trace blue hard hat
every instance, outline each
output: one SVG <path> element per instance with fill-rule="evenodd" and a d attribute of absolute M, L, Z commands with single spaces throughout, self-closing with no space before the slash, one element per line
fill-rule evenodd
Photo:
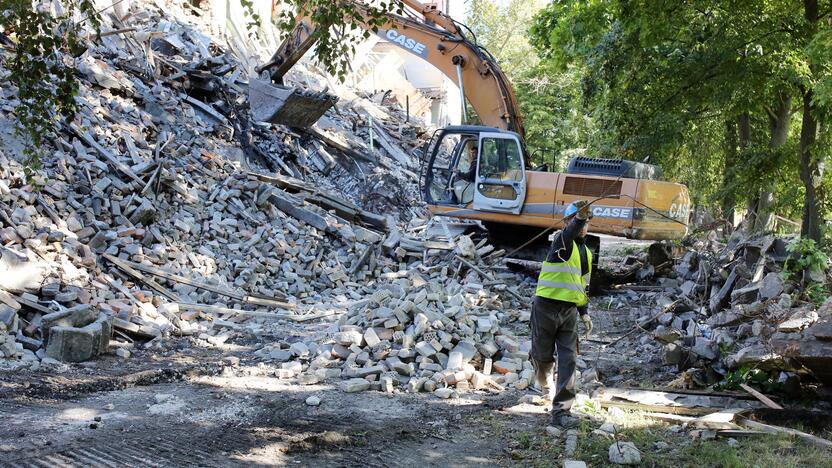
<path fill-rule="evenodd" d="M 577 206 L 573 203 L 570 203 L 566 208 L 564 212 L 564 218 L 567 218 L 572 216 L 576 214 L 578 210 Z"/>

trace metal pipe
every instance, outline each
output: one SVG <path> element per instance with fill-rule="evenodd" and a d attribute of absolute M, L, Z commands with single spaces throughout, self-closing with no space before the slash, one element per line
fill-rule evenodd
<path fill-rule="evenodd" d="M 462 123 L 465 124 L 468 122 L 466 105 L 464 85 L 462 76 L 461 63 L 458 62 L 456 65 L 458 80 L 458 85 L 460 92 L 462 111 Z"/>

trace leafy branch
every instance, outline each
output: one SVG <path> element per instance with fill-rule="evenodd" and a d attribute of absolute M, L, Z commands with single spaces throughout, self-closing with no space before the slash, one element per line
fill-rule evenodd
<path fill-rule="evenodd" d="M 276 17 L 276 24 L 286 35 L 290 34 L 297 24 L 296 18 L 308 17 L 316 27 L 314 34 L 317 40 L 314 53 L 326 72 L 337 77 L 342 83 L 350 69 L 350 58 L 355 52 L 355 47 L 361 40 L 369 38 L 371 34 L 377 32 L 388 20 L 387 13 L 403 14 L 404 8 L 401 0 L 382 0 L 375 6 L 361 4 L 348 0 L 284 0 L 284 3 L 291 3 L 294 8 L 284 10 Z M 357 31 L 362 29 L 363 33 L 355 35 Z"/>
<path fill-rule="evenodd" d="M 27 141 L 24 149 L 26 174 L 30 177 L 34 171 L 40 168 L 40 157 L 44 143 L 57 132 L 61 118 L 68 119 L 73 117 L 76 111 L 75 97 L 78 91 L 78 84 L 75 78 L 74 58 L 86 51 L 86 45 L 81 35 L 81 24 L 72 21 L 73 12 L 80 12 L 98 32 L 100 25 L 99 15 L 92 0 L 67 0 L 63 2 L 64 11 L 58 14 L 53 11 L 50 3 L 40 3 L 33 8 L 31 2 L 24 0 L 0 0 L 0 25 L 5 33 L 14 43 L 14 54 L 7 63 L 10 72 L 9 82 L 17 88 L 19 101 L 15 108 L 17 118 L 16 133 Z"/>

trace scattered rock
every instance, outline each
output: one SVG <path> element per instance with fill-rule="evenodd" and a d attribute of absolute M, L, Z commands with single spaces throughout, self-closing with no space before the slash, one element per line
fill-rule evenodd
<path fill-rule="evenodd" d="M 641 453 L 632 442 L 615 442 L 610 446 L 608 451 L 609 461 L 613 463 L 625 465 L 637 465 L 641 463 Z"/>

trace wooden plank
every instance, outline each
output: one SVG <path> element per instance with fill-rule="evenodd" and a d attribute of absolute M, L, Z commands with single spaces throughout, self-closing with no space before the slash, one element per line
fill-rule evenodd
<path fill-rule="evenodd" d="M 205 113 L 218 122 L 225 124 L 229 124 L 227 118 L 214 109 L 213 107 L 194 98 L 190 96 L 185 97 L 186 102 L 199 109 Z"/>
<path fill-rule="evenodd" d="M 321 192 L 302 181 L 294 178 L 276 174 L 270 175 L 249 171 L 246 175 L 251 179 L 257 180 L 277 186 L 290 193 L 300 193 L 307 202 L 321 207 L 328 211 L 333 209 L 339 217 L 352 221 L 357 219 L 366 224 L 385 231 L 389 228 L 385 217 L 362 209 L 348 201 L 327 193 Z"/>
<path fill-rule="evenodd" d="M 272 192 L 269 197 L 268 200 L 280 210 L 296 219 L 305 223 L 323 232 L 330 233 L 336 232 L 336 229 L 328 223 L 324 217 L 318 214 L 299 206 L 297 202 L 289 198 L 286 194 L 282 196 L 278 193 Z"/>
<path fill-rule="evenodd" d="M 97 142 L 89 132 L 85 132 L 74 123 L 69 126 L 75 133 L 102 156 L 116 169 L 121 172 L 129 178 L 143 186 L 145 182 L 135 174 L 127 165 L 122 162 L 112 153 Z"/>
<path fill-rule="evenodd" d="M 210 291 L 242 302 L 260 305 L 281 307 L 291 309 L 294 305 L 278 300 L 278 298 L 274 298 L 261 295 L 248 295 L 214 285 L 201 281 L 192 279 L 165 271 L 161 269 L 147 265 L 121 260 L 126 265 L 137 270 L 172 281 L 192 286 Z M 280 298 L 285 300 L 285 295 Z"/>
<path fill-rule="evenodd" d="M 770 399 L 770 398 L 746 384 L 742 382 L 739 386 L 757 399 L 768 407 L 773 409 L 780 410 L 784 409 L 784 408 Z"/>
<path fill-rule="evenodd" d="M 828 449 L 832 449 L 832 441 L 825 439 L 800 431 L 794 429 L 771 425 L 761 423 L 747 419 L 743 419 L 741 422 L 742 425 L 750 429 L 770 433 L 782 433 L 798 437 L 814 445 Z"/>
<path fill-rule="evenodd" d="M 667 413 L 681 415 L 699 416 L 718 412 L 720 408 L 709 408 L 701 407 L 693 408 L 681 406 L 674 406 L 654 405 L 621 401 L 601 401 L 600 405 L 605 408 L 611 407 L 655 413 Z"/>
<path fill-rule="evenodd" d="M 385 130 L 375 121 L 373 121 L 373 128 L 376 132 L 377 140 L 390 156 L 406 168 L 412 168 L 412 163 L 411 158 L 397 145 L 391 141 L 389 136 Z"/>
<path fill-rule="evenodd" d="M 203 313 L 220 315 L 225 314 L 280 320 L 289 320 L 297 322 L 303 322 L 333 315 L 338 312 L 333 311 L 326 311 L 314 314 L 301 315 L 290 312 L 270 312 L 262 310 L 251 311 L 247 311 L 218 306 L 200 304 L 184 303 L 179 303 L 180 310 L 195 310 Z"/>
<path fill-rule="evenodd" d="M 667 413 L 661 412 L 648 412 L 641 414 L 644 416 L 663 421 L 667 422 L 680 423 L 688 423 L 697 419 L 693 417 Z"/>
<path fill-rule="evenodd" d="M 138 271 L 132 268 L 122 260 L 112 255 L 104 253 L 102 256 L 123 271 L 137 280 L 145 284 L 152 289 L 174 302 L 181 302 L 181 299 L 174 293 L 163 287 L 151 278 L 147 278 Z"/>
<path fill-rule="evenodd" d="M 491 275 L 458 255 L 455 255 L 455 258 L 468 267 L 481 275 L 485 278 L 492 281 L 499 281 Z M 520 301 L 522 302 L 526 300 L 517 293 L 508 287 L 504 290 L 513 296 Z"/>
<path fill-rule="evenodd" d="M 366 248 L 360 258 L 356 261 L 355 265 L 351 268 L 350 275 L 355 275 L 369 259 L 372 253 L 375 249 L 375 244 L 371 244 Z"/>
<path fill-rule="evenodd" d="M 34 301 L 31 301 L 20 296 L 15 295 L 11 295 L 11 299 L 23 306 L 25 306 L 38 311 L 44 314 L 48 314 L 54 312 L 54 311 L 45 307 Z"/>
<path fill-rule="evenodd" d="M 374 158 L 366 155 L 356 150 L 347 143 L 339 142 L 331 137 L 315 125 L 304 130 L 321 140 L 327 145 L 348 155 L 354 158 L 373 163 L 378 164 L 378 161 Z"/>
<path fill-rule="evenodd" d="M 168 272 L 158 268 L 147 265 L 121 260 L 125 264 L 134 269 L 140 271 L 169 280 L 203 289 L 228 297 L 242 301 L 244 299 L 244 295 L 240 293 L 213 285 L 201 281 L 190 279 L 186 277 Z"/>
<path fill-rule="evenodd" d="M 21 303 L 18 301 L 10 294 L 4 290 L 0 289 L 0 301 L 11 308 L 17 311 L 21 310 Z"/>
<path fill-rule="evenodd" d="M 294 309 L 296 305 L 271 298 L 256 296 L 247 295 L 243 298 L 243 302 L 246 303 L 256 305 L 277 307 L 281 308 L 290 309 Z"/>

